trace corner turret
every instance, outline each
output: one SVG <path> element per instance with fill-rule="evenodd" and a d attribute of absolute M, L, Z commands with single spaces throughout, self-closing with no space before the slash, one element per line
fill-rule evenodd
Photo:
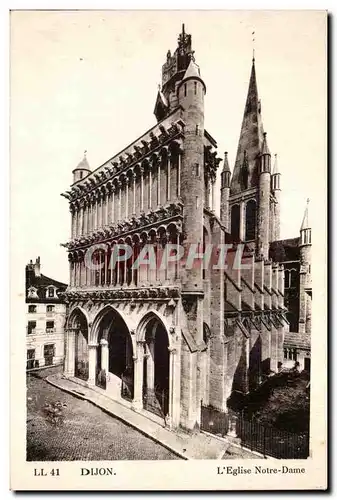
<path fill-rule="evenodd" d="M 86 155 L 87 152 L 85 150 L 83 159 L 80 161 L 76 168 L 72 171 L 73 175 L 73 183 L 75 183 L 81 180 L 85 177 L 91 173 L 91 171 Z"/>

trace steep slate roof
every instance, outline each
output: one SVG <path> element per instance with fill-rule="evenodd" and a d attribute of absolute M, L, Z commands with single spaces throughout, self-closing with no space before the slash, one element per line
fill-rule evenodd
<path fill-rule="evenodd" d="M 258 177 L 258 168 L 259 156 L 261 152 L 264 136 L 264 131 L 262 121 L 260 104 L 258 95 L 255 66 L 255 63 L 253 59 L 248 91 L 238 146 L 235 164 L 232 177 L 231 186 L 231 194 L 235 194 L 242 191 L 241 182 L 241 171 L 243 163 L 245 150 L 246 151 L 248 166 L 248 182 L 247 189 L 257 185 Z"/>
<path fill-rule="evenodd" d="M 287 332 L 285 333 L 284 342 L 284 346 L 287 347 L 295 347 L 305 349 L 309 349 L 310 351 L 311 343 L 310 335 L 306 334 L 302 334 L 294 332 Z"/>
<path fill-rule="evenodd" d="M 35 302 L 39 300 L 43 302 L 55 302 L 55 300 L 60 300 L 57 295 L 54 297 L 46 297 L 46 287 L 53 286 L 57 288 L 57 294 L 67 288 L 67 284 L 58 281 L 46 276 L 42 274 L 36 275 L 34 270 L 29 264 L 26 268 L 26 302 Z M 34 298 L 28 298 L 28 288 L 34 287 L 37 291 L 38 299 Z"/>
<path fill-rule="evenodd" d="M 309 217 L 309 200 L 308 198 L 307 203 L 305 210 L 304 215 L 301 226 L 300 230 L 308 229 L 310 228 Z"/>
<path fill-rule="evenodd" d="M 186 78 L 196 77 L 200 78 L 200 69 L 198 65 L 191 59 L 191 60 L 185 74 L 183 78 L 183 80 L 188 79 Z"/>
<path fill-rule="evenodd" d="M 292 261 L 296 261 L 300 259 L 300 251 L 299 247 L 300 237 L 295 237 L 297 238 L 292 238 L 288 239 L 275 241 L 270 244 L 269 252 L 269 256 L 272 260 L 277 262 Z"/>
<path fill-rule="evenodd" d="M 85 154 L 82 160 L 81 160 L 77 166 L 73 171 L 74 172 L 76 170 L 84 170 L 91 171 L 90 166 L 87 159 L 86 155 Z"/>
<path fill-rule="evenodd" d="M 222 171 L 223 172 L 229 171 L 230 173 L 230 170 L 228 158 L 228 154 L 226 151 L 224 154 L 224 159 Z"/>

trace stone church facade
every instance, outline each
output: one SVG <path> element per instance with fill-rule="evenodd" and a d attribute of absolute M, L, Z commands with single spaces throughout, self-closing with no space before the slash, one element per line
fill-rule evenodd
<path fill-rule="evenodd" d="M 202 406 L 211 406 L 223 412 L 227 412 L 227 401 L 233 392 L 246 393 L 259 385 L 263 378 L 280 369 L 283 358 L 283 340 L 289 329 L 284 302 L 284 264 L 269 255 L 270 242 L 279 239 L 280 211 L 280 173 L 271 173 L 271 156 L 262 124 L 261 106 L 258 100 L 254 60 L 235 166 L 232 177 L 225 153 L 221 175 L 221 205 L 220 218 L 214 211 L 216 173 L 222 160 L 217 156 L 217 142 L 204 127 L 204 101 L 206 86 L 194 57 L 190 35 L 186 34 L 183 26 L 175 53 L 168 52 L 162 70 L 162 85 L 155 102 L 156 124 L 135 141 L 95 170 L 91 169 L 85 156 L 73 172 L 73 185 L 64 195 L 69 201 L 72 222 L 71 239 L 66 244 L 70 269 L 70 283 L 64 295 L 68 308 L 65 339 L 66 348 L 65 375 L 132 406 L 135 411 L 149 411 L 162 416 L 171 428 L 199 429 Z M 228 267 L 189 265 L 187 256 L 192 250 L 205 255 L 207 248 L 214 248 L 210 261 L 218 259 L 224 244 L 231 245 L 227 253 Z M 134 265 L 146 246 L 156 265 L 143 261 L 139 267 Z M 238 255 L 241 243 L 245 244 L 239 266 L 231 265 Z M 114 256 L 123 254 L 123 245 L 133 251 L 115 263 Z M 184 249 L 184 259 L 177 259 L 178 246 Z"/>

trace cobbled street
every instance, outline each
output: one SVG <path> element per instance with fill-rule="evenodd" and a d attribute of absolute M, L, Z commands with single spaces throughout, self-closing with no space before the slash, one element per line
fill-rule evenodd
<path fill-rule="evenodd" d="M 51 374 L 55 373 L 57 369 L 53 368 L 27 374 L 27 461 L 45 461 L 104 460 L 163 460 L 178 459 L 178 457 L 166 449 L 127 425 L 108 415 L 88 402 L 76 398 L 48 384 L 44 378 Z M 57 402 L 61 403 L 60 417 L 57 422 L 52 422 L 45 410 L 46 404 L 52 405 Z"/>

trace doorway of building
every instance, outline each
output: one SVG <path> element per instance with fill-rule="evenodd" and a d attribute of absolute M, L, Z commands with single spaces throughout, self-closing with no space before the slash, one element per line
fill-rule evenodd
<path fill-rule="evenodd" d="M 125 399 L 129 400 L 133 400 L 134 389 L 133 350 L 131 336 L 129 330 L 120 314 L 116 310 L 109 309 L 103 316 L 99 324 L 98 342 L 99 344 L 97 360 L 97 378 L 96 383 L 100 388 L 108 389 L 112 396 L 115 394 L 121 396 Z M 103 365 L 107 362 L 107 366 Z"/>
<path fill-rule="evenodd" d="M 88 330 L 87 321 L 83 313 L 80 310 L 76 311 L 75 325 L 75 377 L 79 378 L 85 381 L 88 380 L 89 372 L 88 347 Z"/>
<path fill-rule="evenodd" d="M 143 376 L 143 405 L 145 409 L 154 413 L 164 418 L 169 414 L 169 347 L 167 331 L 161 321 L 156 318 L 154 318 L 148 322 L 146 327 L 145 340 L 145 350 Z"/>
<path fill-rule="evenodd" d="M 48 344 L 44 346 L 44 356 L 45 366 L 49 366 L 53 365 L 53 361 L 55 350 L 55 345 L 53 344 Z"/>

